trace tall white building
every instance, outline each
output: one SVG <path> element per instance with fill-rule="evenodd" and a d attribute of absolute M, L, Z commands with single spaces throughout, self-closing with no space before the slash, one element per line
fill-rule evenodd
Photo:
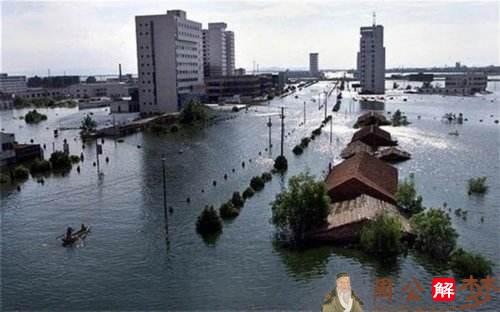
<path fill-rule="evenodd" d="M 9 76 L 8 74 L 4 73 L 0 73 L 0 92 L 7 94 L 15 94 L 23 92 L 27 90 L 26 77 L 27 76 Z"/>
<path fill-rule="evenodd" d="M 167 14 L 159 15 L 135 16 L 136 27 L 138 74 L 139 105 L 141 113 L 156 113 L 180 111 L 185 103 L 195 96 L 203 87 L 202 24 L 186 19 L 186 12 L 179 10 L 168 10 Z"/>
<path fill-rule="evenodd" d="M 310 53 L 309 56 L 309 67 L 310 75 L 313 76 L 318 76 L 319 74 L 319 69 L 318 58 L 319 54 L 317 53 Z"/>
<path fill-rule="evenodd" d="M 235 61 L 234 60 L 234 32 L 226 30 L 228 24 L 220 22 L 218 23 L 208 23 L 208 29 L 203 29 L 203 49 L 204 71 L 205 77 L 214 77 L 230 75 L 234 74 Z"/>
<path fill-rule="evenodd" d="M 383 25 L 372 25 L 374 26 L 362 27 L 360 29 L 360 49 L 357 55 L 357 76 L 360 81 L 361 89 L 361 93 L 370 94 L 385 94 L 385 48 L 383 42 Z"/>

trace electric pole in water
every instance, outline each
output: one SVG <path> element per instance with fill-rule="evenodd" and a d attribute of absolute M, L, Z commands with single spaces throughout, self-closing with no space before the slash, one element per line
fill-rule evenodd
<path fill-rule="evenodd" d="M 331 116 L 332 118 L 330 120 L 330 143 L 332 143 L 332 134 L 333 120 L 333 116 Z"/>
<path fill-rule="evenodd" d="M 326 121 L 327 115 L 327 105 L 328 95 L 326 91 L 325 96 L 325 104 L 324 117 Z"/>
<path fill-rule="evenodd" d="M 166 189 L 166 180 L 165 163 L 166 159 L 165 155 L 162 155 L 162 163 L 163 181 L 163 204 L 164 208 L 165 226 L 168 234 L 168 217 L 167 208 Z"/>
<path fill-rule="evenodd" d="M 98 177 L 100 174 L 99 159 L 100 149 L 102 149 L 102 145 L 101 147 L 98 143 L 97 137 L 96 139 L 96 157 L 97 171 Z"/>
<path fill-rule="evenodd" d="M 273 148 L 272 147 L 271 134 L 272 121 L 271 123 L 271 117 L 269 117 L 268 121 L 267 126 L 269 130 L 269 149 Z"/>
<path fill-rule="evenodd" d="M 304 105 L 303 112 L 304 114 L 303 119 L 304 119 L 303 123 L 305 126 L 306 122 L 306 101 L 304 101 Z"/>
<path fill-rule="evenodd" d="M 279 155 L 283 156 L 284 144 L 284 117 L 285 119 L 284 112 L 284 107 L 281 107 L 281 116 L 280 114 L 281 122 L 281 154 Z"/>

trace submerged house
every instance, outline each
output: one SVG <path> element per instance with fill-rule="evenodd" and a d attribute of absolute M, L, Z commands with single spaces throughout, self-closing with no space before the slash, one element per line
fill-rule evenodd
<path fill-rule="evenodd" d="M 358 153 L 362 152 L 366 152 L 370 154 L 371 154 L 375 151 L 374 150 L 371 146 L 366 144 L 361 141 L 355 141 L 350 143 L 341 151 L 340 156 L 344 159 L 350 158 L 352 156 Z"/>
<path fill-rule="evenodd" d="M 377 158 L 365 152 L 360 152 L 333 167 L 326 179 L 326 184 L 327 190 L 332 202 L 336 202 L 354 199 L 363 194 L 394 204 L 396 204 L 395 194 L 397 190 L 398 180 L 398 172 L 396 168 Z"/>
<path fill-rule="evenodd" d="M 389 147 L 378 151 L 375 155 L 376 157 L 382 160 L 393 163 L 404 161 L 411 159 L 411 154 L 405 151 L 399 149 L 395 147 Z"/>
<path fill-rule="evenodd" d="M 376 112 L 370 111 L 358 117 L 358 118 L 355 124 L 354 123 L 354 128 L 357 128 L 371 126 L 379 126 L 390 125 L 391 123 L 385 116 L 381 114 Z"/>
<path fill-rule="evenodd" d="M 356 132 L 354 134 L 352 138 L 351 142 L 360 141 L 374 148 L 375 149 L 381 146 L 397 146 L 397 141 L 392 140 L 390 133 L 382 129 L 377 126 L 372 126 L 362 128 Z"/>

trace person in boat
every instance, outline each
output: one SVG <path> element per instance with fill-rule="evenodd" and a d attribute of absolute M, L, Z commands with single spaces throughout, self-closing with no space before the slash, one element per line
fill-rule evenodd
<path fill-rule="evenodd" d="M 72 239 L 72 235 L 73 229 L 70 227 L 68 227 L 66 233 L 65 239 L 66 241 L 70 241 Z"/>

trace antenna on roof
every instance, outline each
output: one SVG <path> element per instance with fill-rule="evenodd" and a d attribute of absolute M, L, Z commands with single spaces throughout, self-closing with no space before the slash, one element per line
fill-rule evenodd
<path fill-rule="evenodd" d="M 372 15 L 373 17 L 373 26 L 377 25 L 376 24 L 376 13 L 374 10 Z"/>

